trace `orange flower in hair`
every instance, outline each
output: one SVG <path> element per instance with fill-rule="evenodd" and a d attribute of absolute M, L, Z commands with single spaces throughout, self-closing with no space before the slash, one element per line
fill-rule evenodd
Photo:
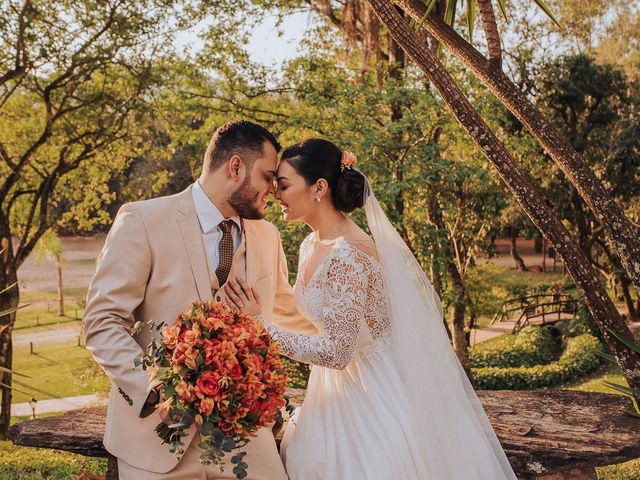
<path fill-rule="evenodd" d="M 343 170 L 346 168 L 352 168 L 356 166 L 357 162 L 356 156 L 352 152 L 346 151 L 344 151 L 342 155 L 341 162 L 341 166 Z"/>

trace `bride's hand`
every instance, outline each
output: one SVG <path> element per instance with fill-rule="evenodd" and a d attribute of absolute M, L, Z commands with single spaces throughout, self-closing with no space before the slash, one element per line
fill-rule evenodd
<path fill-rule="evenodd" d="M 236 281 L 230 279 L 225 286 L 225 290 L 228 302 L 239 309 L 243 313 L 255 316 L 262 314 L 262 307 L 260 297 L 256 290 L 245 282 L 242 278 L 236 277 Z"/>

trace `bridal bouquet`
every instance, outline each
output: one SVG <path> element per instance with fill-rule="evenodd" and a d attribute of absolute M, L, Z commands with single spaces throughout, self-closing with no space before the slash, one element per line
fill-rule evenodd
<path fill-rule="evenodd" d="M 284 397 L 287 377 L 280 362 L 279 349 L 259 322 L 248 316 L 219 303 L 195 302 L 171 325 L 163 326 L 159 339 L 154 339 L 145 351 L 140 362 L 144 368 L 150 371 L 152 381 L 159 380 L 166 399 L 158 408 L 166 409 L 169 418 L 176 420 L 173 425 L 160 424 L 155 428 L 158 434 L 174 453 L 180 455 L 185 451 L 181 440 L 187 430 L 194 424 L 202 437 L 200 463 L 215 463 L 222 469 L 224 455 L 245 446 L 258 429 L 278 419 L 286 402 Z M 246 452 L 240 452 L 232 455 L 233 471 L 237 478 L 245 478 L 248 464 L 242 460 Z"/>

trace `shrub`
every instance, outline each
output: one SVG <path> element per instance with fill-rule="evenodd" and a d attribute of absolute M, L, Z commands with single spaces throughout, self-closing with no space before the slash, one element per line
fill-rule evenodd
<path fill-rule="evenodd" d="M 504 368 L 511 367 L 530 367 L 536 365 L 549 363 L 552 359 L 553 355 L 554 340 L 550 330 L 547 328 L 542 328 L 537 326 L 529 325 L 520 330 L 516 337 L 514 344 L 503 348 L 495 348 L 489 349 L 475 348 L 470 351 L 471 368 L 494 367 Z"/>
<path fill-rule="evenodd" d="M 519 390 L 534 389 L 555 386 L 570 379 L 584 375 L 596 369 L 600 362 L 600 358 L 597 353 L 601 349 L 599 340 L 588 333 L 569 339 L 565 350 L 558 361 L 545 365 L 538 365 L 527 367 L 515 367 L 506 368 L 488 367 L 471 369 L 477 389 L 492 390 L 504 389 Z"/>

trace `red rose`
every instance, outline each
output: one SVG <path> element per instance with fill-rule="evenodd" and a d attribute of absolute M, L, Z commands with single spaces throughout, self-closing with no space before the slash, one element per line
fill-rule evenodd
<path fill-rule="evenodd" d="M 237 380 L 241 378 L 243 374 L 242 368 L 239 363 L 236 363 L 232 368 L 230 373 L 233 380 Z"/>
<path fill-rule="evenodd" d="M 206 371 L 196 380 L 196 384 L 199 388 L 202 393 L 207 397 L 211 397 L 215 400 L 219 398 L 222 389 L 219 384 L 220 377 L 218 373 L 213 371 Z"/>

